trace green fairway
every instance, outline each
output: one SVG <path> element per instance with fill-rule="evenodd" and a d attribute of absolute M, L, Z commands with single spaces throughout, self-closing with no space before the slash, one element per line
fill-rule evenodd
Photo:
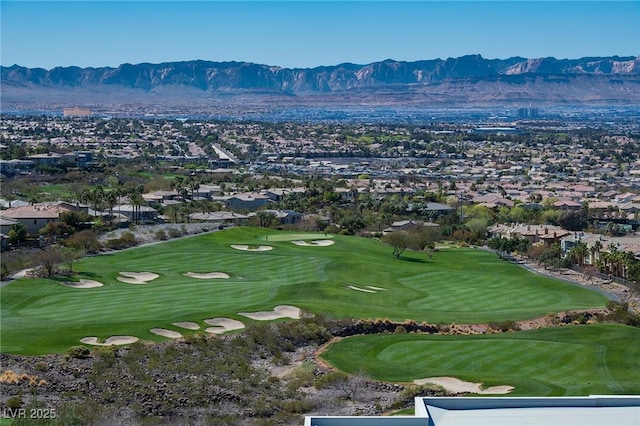
<path fill-rule="evenodd" d="M 585 326 L 572 326 L 489 335 L 451 336 L 411 334 L 374 335 L 351 337 L 332 344 L 321 357 L 337 368 L 350 373 L 361 374 L 383 381 L 407 382 L 426 377 L 452 376 L 466 381 L 481 382 L 484 386 L 509 385 L 516 387 L 510 395 L 519 396 L 529 395 L 548 396 L 601 394 L 640 394 L 640 329 L 616 324 L 600 324 Z"/>
<path fill-rule="evenodd" d="M 22 279 L 1 288 L 1 352 L 36 354 L 64 351 L 83 337 L 92 336 L 105 339 L 113 335 L 133 335 L 145 340 L 164 340 L 150 332 L 150 328 L 165 328 L 187 334 L 191 331 L 173 327 L 172 322 L 191 321 L 206 327 L 202 320 L 217 317 L 228 317 L 250 325 L 253 321 L 237 313 L 271 310 L 278 305 L 293 305 L 314 313 L 323 313 L 332 317 L 388 318 L 401 321 L 407 319 L 437 323 L 443 322 L 472 323 L 530 318 L 561 310 L 603 307 L 607 298 L 595 292 L 531 273 L 515 265 L 500 260 L 492 253 L 480 250 L 450 248 L 439 251 L 431 259 L 424 253 L 405 252 L 400 259 L 393 258 L 390 248 L 375 240 L 354 237 L 288 233 L 254 228 L 236 228 L 227 230 L 84 259 L 74 265 L 78 278 L 100 281 L 104 286 L 96 288 L 68 288 L 51 279 Z M 122 271 L 156 273 L 158 278 L 145 284 L 127 284 L 116 279 Z M 203 273 L 219 272 L 230 275 L 225 279 L 200 279 L 183 276 L 185 272 Z M 312 247 L 293 244 L 292 240 L 321 240 L 328 238 L 334 241 L 333 245 Z M 257 252 L 235 250 L 231 244 L 253 246 L 270 245 L 274 250 Z"/>

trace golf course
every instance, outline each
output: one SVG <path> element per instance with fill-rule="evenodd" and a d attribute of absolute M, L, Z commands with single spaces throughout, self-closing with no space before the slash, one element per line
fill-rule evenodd
<path fill-rule="evenodd" d="M 532 318 L 560 311 L 603 307 L 608 299 L 596 292 L 532 273 L 500 259 L 493 253 L 477 249 L 451 247 L 440 249 L 431 258 L 425 253 L 406 251 L 399 259 L 391 256 L 391 248 L 376 240 L 336 235 L 288 233 L 256 228 L 236 228 L 82 259 L 73 265 L 74 275 L 51 278 L 21 278 L 1 288 L 2 352 L 24 354 L 62 353 L 85 338 L 94 336 L 97 343 L 115 336 L 129 336 L 145 341 L 160 341 L 168 339 L 150 330 L 161 329 L 184 336 L 207 327 L 205 320 L 226 319 L 248 326 L 257 321 L 248 313 L 271 312 L 279 306 L 287 306 L 333 318 L 387 318 L 398 321 L 408 319 L 433 323 L 481 323 Z M 188 328 L 176 324 L 190 323 Z"/>
<path fill-rule="evenodd" d="M 384 381 L 407 382 L 446 375 L 470 382 L 481 382 L 483 387 L 507 385 L 514 388 L 509 396 L 549 396 L 607 394 L 640 394 L 640 329 L 619 324 L 595 324 L 591 325 L 561 327 L 497 334 L 457 336 L 442 335 L 400 334 L 357 336 L 344 339 L 331 345 L 320 357 L 340 370 Z"/>
<path fill-rule="evenodd" d="M 405 251 L 398 259 L 392 255 L 392 248 L 375 239 L 315 233 L 298 233 L 243 227 L 189 237 L 81 259 L 73 264 L 73 274 L 44 278 L 20 278 L 1 288 L 1 353 L 32 355 L 66 352 L 71 346 L 159 342 L 199 333 L 224 334 L 267 321 L 294 321 L 305 313 L 334 318 L 388 319 L 394 321 L 412 320 L 432 324 L 481 324 L 537 318 L 553 312 L 604 307 L 608 299 L 600 293 L 525 270 L 519 266 L 499 259 L 494 253 L 480 249 L 442 246 L 433 254 Z M 399 333 L 350 337 L 331 344 L 320 356 L 325 362 L 344 371 L 386 381 L 405 382 L 448 375 L 490 386 L 509 385 L 513 395 L 574 395 L 594 393 L 639 393 L 640 329 L 614 324 L 598 324 L 479 335 L 439 335 Z"/>

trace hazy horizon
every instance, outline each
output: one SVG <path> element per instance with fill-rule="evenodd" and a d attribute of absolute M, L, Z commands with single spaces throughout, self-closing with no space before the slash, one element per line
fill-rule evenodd
<path fill-rule="evenodd" d="M 187 2 L 165 1 L 3 1 L 1 5 L 1 65 L 51 69 L 57 67 L 116 67 L 122 64 L 156 63 L 201 60 L 217 62 L 249 62 L 287 68 L 312 68 L 346 63 L 367 64 L 390 59 L 409 62 L 479 54 L 488 59 L 505 59 L 510 57 L 571 59 L 611 56 L 640 56 L 640 1 L 402 1 L 398 2 L 376 1 L 191 1 Z"/>

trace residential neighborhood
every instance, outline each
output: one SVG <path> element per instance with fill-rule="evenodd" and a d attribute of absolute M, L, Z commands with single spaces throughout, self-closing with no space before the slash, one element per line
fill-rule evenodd
<path fill-rule="evenodd" d="M 331 228 L 344 233 L 378 237 L 394 231 L 437 225 L 445 237 L 467 244 L 486 244 L 490 238 L 526 239 L 531 246 L 559 246 L 565 259 L 576 245 L 586 245 L 586 253 L 573 263 L 607 272 L 610 268 L 597 262 L 601 254 L 613 250 L 632 253 L 636 261 L 640 260 L 640 135 L 638 127 L 575 122 L 514 121 L 488 126 L 483 123 L 444 123 L 424 125 L 373 125 L 338 123 L 278 123 L 130 118 L 5 116 L 0 124 L 0 170 L 2 174 L 2 250 L 20 247 L 11 226 L 21 223 L 35 245 L 42 232 L 50 236 L 61 229 L 51 225 L 70 211 L 84 213 L 83 225 L 97 230 L 164 223 L 209 223 L 212 227 L 253 225 L 318 230 Z M 619 270 L 620 280 L 629 278 L 626 270 Z M 506 132 L 504 128 L 517 128 L 518 132 Z"/>

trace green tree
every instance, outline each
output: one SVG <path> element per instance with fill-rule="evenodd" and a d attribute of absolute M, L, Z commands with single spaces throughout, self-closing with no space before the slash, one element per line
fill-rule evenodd
<path fill-rule="evenodd" d="M 75 229 L 64 222 L 60 221 L 58 222 L 49 222 L 38 232 L 42 235 L 47 236 L 57 236 L 68 235 L 72 234 L 75 230 Z"/>
<path fill-rule="evenodd" d="M 48 247 L 36 253 L 35 258 L 36 263 L 40 266 L 45 273 L 45 276 L 50 278 L 55 274 L 57 266 L 63 262 L 64 258 L 63 253 L 61 248 L 57 246 L 48 246 Z"/>
<path fill-rule="evenodd" d="M 260 227 L 265 228 L 271 227 L 273 224 L 277 222 L 277 218 L 276 213 L 263 210 L 257 212 L 256 216 L 258 217 Z"/>
<path fill-rule="evenodd" d="M 65 246 L 69 248 L 73 249 L 77 251 L 82 251 L 88 253 L 96 253 L 100 250 L 101 245 L 98 239 L 98 235 L 95 231 L 91 230 L 82 230 L 71 235 L 65 242 Z"/>
<path fill-rule="evenodd" d="M 12 225 L 9 231 L 8 235 L 10 244 L 15 244 L 24 242 L 27 238 L 28 232 L 27 226 L 21 223 L 17 223 Z"/>
<path fill-rule="evenodd" d="M 588 220 L 584 213 L 580 211 L 569 211 L 562 213 L 558 220 L 558 225 L 567 230 L 574 231 L 580 231 L 586 229 L 588 225 Z"/>
<path fill-rule="evenodd" d="M 584 266 L 584 262 L 585 258 L 589 252 L 587 245 L 583 242 L 579 241 L 569 250 L 568 255 L 572 262 L 580 267 Z"/>
<path fill-rule="evenodd" d="M 342 219 L 339 223 L 343 229 L 345 229 L 349 235 L 353 235 L 366 227 L 366 223 L 363 217 L 359 215 L 351 213 L 346 215 Z"/>
<path fill-rule="evenodd" d="M 390 245 L 393 249 L 392 255 L 397 258 L 408 248 L 412 246 L 413 242 L 413 236 L 405 231 L 394 231 L 383 236 L 382 240 L 385 244 Z"/>
<path fill-rule="evenodd" d="M 484 241 L 487 235 L 487 223 L 486 219 L 474 218 L 475 219 L 470 219 L 463 225 L 471 234 L 471 240 L 475 242 L 479 242 Z"/>

